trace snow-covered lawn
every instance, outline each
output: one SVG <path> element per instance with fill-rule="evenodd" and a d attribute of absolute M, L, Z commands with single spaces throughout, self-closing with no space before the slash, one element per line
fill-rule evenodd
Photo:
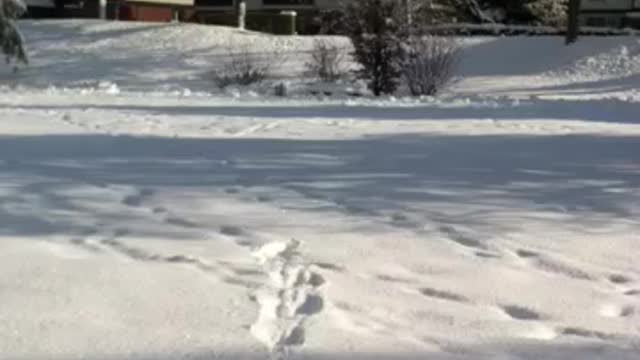
<path fill-rule="evenodd" d="M 313 38 L 283 38 L 212 27 L 80 21 L 23 22 L 34 65 L 16 74 L 2 68 L 0 107 L 0 359 L 107 359 L 111 360 L 172 359 L 477 359 L 638 360 L 640 353 L 640 39 L 636 38 L 586 38 L 566 49 L 558 37 L 460 39 L 465 51 L 456 85 L 439 99 L 314 97 L 298 79 Z M 272 98 L 269 87 L 220 91 L 205 77 L 227 45 L 246 42 L 267 50 L 284 46 L 295 52 L 280 74 L 295 89 L 289 98 Z"/>

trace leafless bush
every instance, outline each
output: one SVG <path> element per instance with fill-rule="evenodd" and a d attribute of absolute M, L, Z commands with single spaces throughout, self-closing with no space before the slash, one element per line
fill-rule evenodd
<path fill-rule="evenodd" d="M 279 66 L 286 61 L 286 48 L 277 48 L 273 50 L 260 52 L 253 49 L 249 44 L 239 46 L 230 46 L 226 58 L 218 69 L 212 72 L 212 78 L 218 87 L 222 89 L 231 85 L 235 85 L 248 86 L 265 80 L 272 76 L 272 72 Z"/>
<path fill-rule="evenodd" d="M 425 95 L 434 96 L 451 82 L 455 68 L 458 63 L 460 56 L 459 46 L 454 39 L 444 37 L 426 36 L 424 37 L 418 37 L 409 39 L 404 46 L 404 51 L 403 61 L 401 65 L 401 71 L 411 94 L 415 96 Z"/>
<path fill-rule="evenodd" d="M 230 85 L 250 85 L 264 80 L 267 76 L 271 67 L 269 63 L 258 54 L 251 52 L 249 46 L 245 45 L 238 48 L 233 48 L 228 51 L 227 57 L 219 68 L 213 72 L 212 77 L 219 88 L 224 88 Z"/>
<path fill-rule="evenodd" d="M 347 55 L 343 49 L 324 40 L 315 40 L 314 42 L 309 61 L 304 65 L 309 73 L 319 79 L 326 82 L 333 82 L 343 77 L 346 73 L 346 67 Z"/>
<path fill-rule="evenodd" d="M 287 84 L 283 82 L 278 82 L 274 87 L 274 92 L 275 96 L 281 97 L 285 97 L 288 95 L 289 91 L 288 86 Z"/>

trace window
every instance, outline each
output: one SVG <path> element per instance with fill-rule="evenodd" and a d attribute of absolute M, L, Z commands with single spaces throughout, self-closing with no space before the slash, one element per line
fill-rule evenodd
<path fill-rule="evenodd" d="M 195 2 L 196 6 L 219 7 L 230 7 L 234 5 L 234 0 L 195 0 Z"/>
<path fill-rule="evenodd" d="M 587 26 L 598 27 L 602 27 L 606 26 L 606 19 L 603 17 L 588 17 L 586 20 L 586 24 Z"/>

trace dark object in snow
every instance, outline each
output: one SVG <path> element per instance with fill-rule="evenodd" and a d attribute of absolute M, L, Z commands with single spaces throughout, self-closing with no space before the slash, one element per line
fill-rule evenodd
<path fill-rule="evenodd" d="M 28 65 L 28 58 L 24 46 L 24 40 L 16 25 L 16 20 L 24 14 L 26 13 L 26 5 L 20 0 L 0 0 L 0 43 L 2 50 L 6 57 L 6 63 L 11 65 L 12 61 L 24 63 L 22 64 Z"/>
<path fill-rule="evenodd" d="M 403 59 L 401 67 L 401 72 L 410 92 L 414 96 L 419 96 L 423 95 L 434 96 L 450 83 L 453 77 L 453 73 L 460 57 L 460 53 L 459 48 L 454 39 L 450 37 L 423 36 L 410 38 L 403 47 Z"/>
<path fill-rule="evenodd" d="M 397 88 L 400 75 L 400 63 L 402 56 L 401 43 L 407 28 L 400 23 L 403 11 L 400 2 L 392 0 L 354 0 L 345 7 L 345 14 L 344 18 L 347 34 L 353 43 L 354 51 L 353 55 L 354 59 L 361 67 L 355 72 L 358 77 L 367 81 L 369 89 L 377 96 L 394 93 Z"/>

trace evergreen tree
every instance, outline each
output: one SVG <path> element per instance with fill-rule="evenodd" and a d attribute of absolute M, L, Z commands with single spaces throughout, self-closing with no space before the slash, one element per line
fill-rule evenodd
<path fill-rule="evenodd" d="M 345 7 L 344 25 L 354 47 L 353 57 L 361 66 L 357 74 L 360 78 L 368 81 L 370 89 L 376 96 L 393 93 L 397 88 L 400 75 L 400 63 L 402 56 L 401 45 L 407 34 L 408 27 L 403 25 L 406 20 L 406 10 L 398 0 L 353 0 Z"/>
<path fill-rule="evenodd" d="M 5 55 L 7 64 L 11 64 L 13 61 L 28 64 L 28 58 L 23 45 L 23 38 L 16 25 L 16 20 L 26 12 L 26 5 L 20 0 L 0 0 L 0 44 L 2 51 Z"/>

